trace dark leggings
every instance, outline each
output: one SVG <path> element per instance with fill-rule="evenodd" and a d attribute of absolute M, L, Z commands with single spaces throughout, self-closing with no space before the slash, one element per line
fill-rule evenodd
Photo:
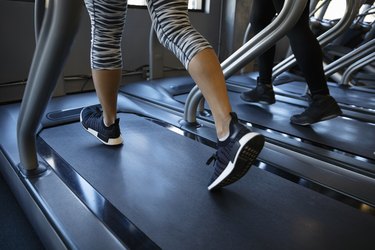
<path fill-rule="evenodd" d="M 312 95 L 328 95 L 329 93 L 326 80 L 323 69 L 322 60 L 322 50 L 316 38 L 310 29 L 309 24 L 309 4 L 307 4 L 303 13 L 296 25 L 288 32 L 287 36 L 290 42 L 291 48 L 297 61 L 298 65 L 303 73 L 309 88 Z M 275 14 L 280 12 L 283 6 L 284 0 L 254 0 L 253 3 L 251 19 L 251 25 L 252 31 L 255 35 L 269 24 L 275 16 Z M 259 73 L 259 82 L 265 84 L 272 84 L 272 71 L 275 53 L 275 45 L 262 55 L 258 57 Z"/>

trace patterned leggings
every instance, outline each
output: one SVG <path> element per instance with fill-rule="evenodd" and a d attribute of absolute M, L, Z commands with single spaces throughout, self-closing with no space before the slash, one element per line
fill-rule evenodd
<path fill-rule="evenodd" d="M 165 47 L 174 53 L 187 70 L 190 61 L 196 54 L 206 48 L 212 48 L 207 40 L 191 26 L 188 15 L 188 5 L 187 0 L 147 0 L 148 9 L 158 38 L 161 43 Z M 121 40 L 126 17 L 127 5 L 127 0 L 84 0 L 90 17 L 91 23 L 91 67 L 94 69 L 117 69 L 122 68 Z"/>

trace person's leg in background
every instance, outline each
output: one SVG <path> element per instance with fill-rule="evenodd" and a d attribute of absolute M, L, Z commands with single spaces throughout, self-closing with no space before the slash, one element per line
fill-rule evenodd
<path fill-rule="evenodd" d="M 312 96 L 312 102 L 308 108 L 302 113 L 291 117 L 291 123 L 299 125 L 309 125 L 324 120 L 330 119 L 342 114 L 341 110 L 335 100 L 330 95 L 323 67 L 323 59 L 322 50 L 317 39 L 311 30 L 309 24 L 309 2 L 299 20 L 293 28 L 289 31 L 287 35 L 290 42 L 291 48 L 299 66 L 305 78 L 311 94 Z M 273 0 L 276 10 L 280 12 L 284 2 L 284 0 Z"/>
<path fill-rule="evenodd" d="M 82 110 L 80 117 L 83 127 L 105 144 L 110 145 L 117 145 L 122 144 L 122 139 L 119 124 L 119 119 L 117 119 L 117 96 L 121 80 L 122 66 L 121 39 L 125 22 L 127 7 L 127 0 L 110 1 L 90 0 L 84 0 L 90 17 L 91 25 L 91 59 L 92 75 L 95 88 L 102 110 L 97 108 L 89 107 Z"/>
<path fill-rule="evenodd" d="M 215 171 L 210 181 L 208 189 L 211 190 L 230 184 L 238 180 L 245 174 L 260 152 L 264 144 L 264 140 L 263 136 L 252 132 L 243 125 L 238 122 L 236 114 L 232 112 L 227 92 L 224 76 L 216 54 L 206 39 L 192 27 L 188 15 L 187 0 L 148 0 L 148 5 L 149 11 L 158 37 L 161 43 L 175 54 L 189 72 L 192 77 L 202 92 L 212 112 L 214 119 L 218 140 L 218 150 L 212 159 L 216 159 L 215 164 Z"/>
<path fill-rule="evenodd" d="M 264 102 L 268 104 L 273 104 L 275 101 L 275 96 L 272 85 L 272 69 L 274 65 L 275 51 L 275 46 L 273 46 L 257 58 L 257 62 L 259 71 L 259 76 L 257 80 L 257 86 L 252 90 L 241 93 L 240 97 L 245 101 L 250 102 Z M 275 16 L 276 12 L 272 1 L 254 0 L 252 5 L 252 9 L 250 18 L 251 28 L 251 33 L 255 35 L 262 31 L 266 26 L 270 24 Z"/>

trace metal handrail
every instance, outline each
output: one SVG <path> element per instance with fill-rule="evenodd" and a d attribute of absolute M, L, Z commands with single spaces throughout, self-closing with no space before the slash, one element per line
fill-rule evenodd
<path fill-rule="evenodd" d="M 164 48 L 159 41 L 157 37 L 156 33 L 154 29 L 154 24 L 152 24 L 150 29 L 149 38 L 149 80 L 153 80 L 156 79 L 161 78 L 164 76 L 163 67 L 163 56 Z"/>
<path fill-rule="evenodd" d="M 307 4 L 307 0 L 286 0 L 282 10 L 272 23 L 242 46 L 221 64 L 225 78 L 229 77 L 255 58 L 275 44 L 280 39 L 293 27 L 298 20 Z M 196 124 L 196 115 L 198 104 L 203 97 L 201 92 L 197 86 L 195 86 L 188 95 L 185 106 L 184 119 L 188 124 Z"/>
<path fill-rule="evenodd" d="M 35 40 L 37 41 L 39 36 L 43 21 L 46 7 L 46 1 L 44 0 L 35 0 L 35 2 L 34 7 L 35 5 L 34 12 L 34 18 Z"/>
<path fill-rule="evenodd" d="M 339 70 L 344 68 L 348 66 L 358 60 L 369 54 L 375 50 L 375 38 L 357 48 L 353 50 L 349 53 L 341 57 L 328 65 L 324 68 L 325 74 L 327 77 L 330 76 Z"/>
<path fill-rule="evenodd" d="M 357 61 L 345 70 L 345 71 L 342 78 L 341 85 L 349 85 L 350 77 L 354 72 L 363 67 L 375 61 L 375 52 L 373 52 L 371 53 Z"/>
<path fill-rule="evenodd" d="M 40 165 L 38 161 L 36 146 L 36 134 L 41 120 L 61 72 L 78 29 L 80 21 L 82 6 L 82 1 L 72 0 L 50 0 L 49 5 L 45 13 L 43 22 L 37 42 L 23 98 L 17 123 L 17 137 L 20 160 L 20 170 L 26 175 L 32 175 L 38 173 L 40 169 Z"/>
<path fill-rule="evenodd" d="M 357 15 L 361 5 L 358 0 L 346 0 L 346 10 L 344 15 L 338 23 L 333 27 L 318 37 L 317 39 L 321 47 L 328 45 L 327 44 L 335 39 L 343 33 L 350 26 Z M 293 54 L 288 57 L 276 65 L 273 69 L 273 73 L 272 78 L 274 79 L 282 73 L 291 68 L 297 64 L 297 62 Z"/>

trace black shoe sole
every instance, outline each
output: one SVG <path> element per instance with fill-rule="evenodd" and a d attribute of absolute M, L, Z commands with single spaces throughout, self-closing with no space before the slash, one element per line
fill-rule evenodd
<path fill-rule="evenodd" d="M 212 191 L 220 188 L 226 186 L 235 182 L 241 178 L 247 173 L 251 166 L 256 160 L 264 145 L 265 140 L 263 136 L 257 133 L 251 132 L 242 137 L 239 142 L 241 146 L 240 147 L 234 159 L 234 162 L 229 162 L 227 166 L 224 171 L 220 174 L 214 182 L 209 185 L 208 190 Z"/>
<path fill-rule="evenodd" d="M 298 122 L 291 120 L 289 121 L 293 124 L 301 126 L 307 126 L 320 122 L 332 119 L 337 117 L 343 114 L 342 113 L 340 110 L 340 112 L 332 114 L 327 115 L 323 117 L 320 119 L 314 121 L 308 122 Z"/>
<path fill-rule="evenodd" d="M 273 100 L 267 99 L 259 99 L 255 100 L 253 99 L 249 99 L 245 97 L 241 94 L 240 97 L 243 101 L 251 103 L 257 103 L 266 104 L 270 105 L 275 103 L 276 101 L 274 98 Z"/>

